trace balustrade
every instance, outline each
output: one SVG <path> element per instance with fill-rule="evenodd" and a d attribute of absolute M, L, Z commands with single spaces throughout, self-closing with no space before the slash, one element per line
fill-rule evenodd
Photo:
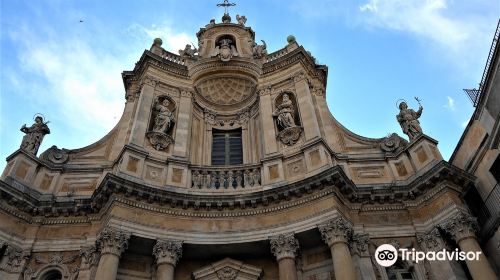
<path fill-rule="evenodd" d="M 192 187 L 200 189 L 230 189 L 251 188 L 256 187 L 261 185 L 261 177 L 260 166 L 245 166 L 241 167 L 195 167 L 191 168 L 192 180 Z"/>

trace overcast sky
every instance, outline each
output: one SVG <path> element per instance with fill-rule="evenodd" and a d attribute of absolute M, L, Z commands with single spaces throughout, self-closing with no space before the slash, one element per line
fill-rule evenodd
<path fill-rule="evenodd" d="M 365 137 L 379 138 L 393 132 L 403 135 L 395 117 L 398 112 L 396 105 L 397 99 L 407 99 L 411 108 L 418 108 L 415 96 L 421 97 L 424 108 L 421 124 L 425 133 L 439 142 L 439 147 L 446 160 L 450 157 L 473 111 L 473 107 L 462 89 L 478 87 L 500 13 L 500 0 L 361 0 L 353 1 L 331 0 L 306 1 L 300 0 L 240 0 L 230 11 L 234 22 L 236 14 L 245 15 L 248 19 L 247 23 L 256 33 L 256 40 L 266 40 L 269 53 L 286 46 L 286 37 L 291 34 L 321 63 L 329 66 L 327 93 L 328 105 L 334 116 L 347 128 Z M 19 129 L 23 124 L 32 125 L 35 113 L 42 113 L 50 123 L 51 134 L 46 136 L 38 154 L 53 145 L 71 149 L 87 146 L 103 137 L 119 121 L 125 102 L 121 71 L 132 70 L 144 50 L 149 48 L 156 37 L 163 38 L 163 47 L 175 53 L 188 43 L 197 42 L 195 33 L 214 17 L 218 23 L 224 11 L 215 5 L 223 1 L 207 0 L 180 1 L 168 0 L 135 1 L 69 0 L 39 1 L 1 0 L 1 54 L 0 171 L 5 167 L 4 159 L 19 147 L 23 134 Z"/>

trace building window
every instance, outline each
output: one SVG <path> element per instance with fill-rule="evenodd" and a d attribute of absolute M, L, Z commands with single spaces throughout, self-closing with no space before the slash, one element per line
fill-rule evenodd
<path fill-rule="evenodd" d="M 490 172 L 493 176 L 497 182 L 498 183 L 500 183 L 500 156 L 499 154 L 490 169 Z"/>
<path fill-rule="evenodd" d="M 394 265 L 387 268 L 387 275 L 389 280 L 411 280 L 416 279 L 407 264 L 403 263 L 403 262 L 398 260 Z"/>
<path fill-rule="evenodd" d="M 233 130 L 221 130 L 213 129 L 212 132 L 213 137 L 212 146 L 212 165 L 233 165 L 242 164 L 243 162 L 242 135 L 241 128 Z"/>

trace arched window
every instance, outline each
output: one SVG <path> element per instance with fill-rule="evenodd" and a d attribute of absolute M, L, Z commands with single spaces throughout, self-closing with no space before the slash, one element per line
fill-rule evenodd
<path fill-rule="evenodd" d="M 39 279 L 42 280 L 60 280 L 62 279 L 62 275 L 60 271 L 53 269 L 43 274 Z"/>
<path fill-rule="evenodd" d="M 243 163 L 242 138 L 242 133 L 241 128 L 231 130 L 221 130 L 213 129 L 212 132 L 213 137 L 212 146 L 212 165 L 235 165 Z"/>
<path fill-rule="evenodd" d="M 395 264 L 387 268 L 387 275 L 389 280 L 412 280 L 416 279 L 412 271 L 408 265 L 399 260 L 395 263 Z"/>

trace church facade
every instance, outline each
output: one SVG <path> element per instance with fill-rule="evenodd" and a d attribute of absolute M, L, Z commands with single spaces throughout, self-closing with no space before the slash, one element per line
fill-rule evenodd
<path fill-rule="evenodd" d="M 254 31 L 245 25 L 246 17 L 237 15 L 235 23 L 226 12 L 221 22 L 211 21 L 197 33 L 198 47 L 188 46 L 177 55 L 163 49 L 161 39 L 155 39 L 150 49 L 145 51 L 133 69 L 122 73 L 126 102 L 123 114 L 117 125 L 99 141 L 81 149 L 69 150 L 54 146 L 37 156 L 38 146 L 50 129 L 40 116 L 31 127 L 23 126 L 23 145 L 9 157 L 0 181 L 0 279 L 292 279 L 497 279 L 494 269 L 482 250 L 478 224 L 463 198 L 463 193 L 475 186 L 475 176 L 443 160 L 435 140 L 423 133 L 418 121 L 423 109 L 413 110 L 403 101 L 397 118 L 410 142 L 395 134 L 379 139 L 362 137 L 349 131 L 332 116 L 326 104 L 326 83 L 328 70 L 289 35 L 287 46 L 269 53 L 265 42 L 256 43 Z M 431 261 L 397 257 L 391 266 L 380 265 L 377 247 L 387 243 L 397 250 L 479 252 L 479 259 Z"/>

